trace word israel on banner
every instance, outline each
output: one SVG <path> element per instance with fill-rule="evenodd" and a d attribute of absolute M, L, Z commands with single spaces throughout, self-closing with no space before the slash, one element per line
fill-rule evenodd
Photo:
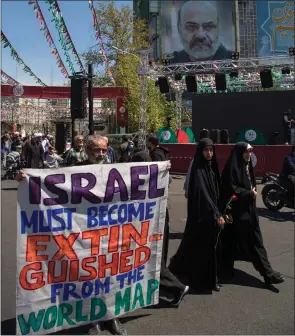
<path fill-rule="evenodd" d="M 16 310 L 17 330 L 18 334 L 45 334 L 101 320 L 108 320 L 139 308 L 158 303 L 162 240 L 166 212 L 169 174 L 167 170 L 167 162 L 153 163 L 81 166 L 54 170 L 25 170 L 26 180 L 19 184 L 17 214 L 18 222 L 17 245 L 17 287 Z"/>

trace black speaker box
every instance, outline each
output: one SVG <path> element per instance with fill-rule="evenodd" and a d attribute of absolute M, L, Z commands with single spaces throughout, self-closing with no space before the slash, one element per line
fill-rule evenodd
<path fill-rule="evenodd" d="M 204 138 L 210 138 L 210 133 L 208 129 L 201 129 L 200 132 L 200 140 Z"/>
<path fill-rule="evenodd" d="M 226 76 L 225 73 L 215 73 L 215 78 L 216 90 L 219 91 L 225 91 L 227 88 L 226 80 Z"/>
<path fill-rule="evenodd" d="M 189 75 L 185 77 L 186 86 L 187 88 L 187 92 L 197 92 L 197 84 L 195 75 Z"/>
<path fill-rule="evenodd" d="M 263 69 L 265 70 L 260 71 L 260 78 L 262 86 L 262 88 L 269 88 L 273 87 L 273 83 L 272 74 L 271 70 L 267 69 Z"/>
<path fill-rule="evenodd" d="M 220 130 L 218 129 L 212 129 L 210 133 L 210 135 L 212 140 L 216 145 L 216 143 L 219 144 L 220 142 Z"/>
<path fill-rule="evenodd" d="M 86 83 L 87 83 L 86 79 L 78 79 L 75 78 L 71 79 L 71 117 L 74 119 L 84 119 L 86 116 Z"/>
<path fill-rule="evenodd" d="M 170 92 L 170 90 L 168 80 L 166 77 L 160 77 L 158 78 L 158 82 L 159 88 L 161 93 L 165 94 Z"/>
<path fill-rule="evenodd" d="M 58 153 L 63 153 L 65 148 L 65 128 L 64 123 L 60 122 L 55 124 L 56 131 L 55 132 L 55 147 Z"/>
<path fill-rule="evenodd" d="M 220 132 L 220 143 L 223 144 L 228 144 L 229 142 L 229 133 L 227 129 L 222 129 Z"/>

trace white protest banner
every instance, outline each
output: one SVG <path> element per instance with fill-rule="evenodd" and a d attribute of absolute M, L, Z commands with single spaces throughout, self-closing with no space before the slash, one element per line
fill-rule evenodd
<path fill-rule="evenodd" d="M 163 233 L 166 213 L 168 177 L 167 162 L 151 163 L 83 166 L 52 170 L 30 169 L 25 170 L 26 180 L 19 184 L 17 215 L 18 220 L 17 245 L 17 282 L 16 317 L 18 334 L 46 334 L 101 320 L 108 320 L 139 308 L 158 303 L 158 296 Z"/>

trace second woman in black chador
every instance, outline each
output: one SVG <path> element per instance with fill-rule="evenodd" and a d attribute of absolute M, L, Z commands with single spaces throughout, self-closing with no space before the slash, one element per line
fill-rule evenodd
<path fill-rule="evenodd" d="M 188 214 L 186 226 L 180 246 L 177 252 L 172 259 L 169 267 L 172 272 L 191 288 L 198 292 L 210 290 L 220 290 L 217 281 L 217 261 L 216 248 L 218 240 L 219 225 L 223 225 L 224 221 L 219 210 L 219 199 L 220 177 L 213 144 L 212 140 L 207 138 L 201 140 L 198 145 L 191 171 L 188 193 Z"/>
<path fill-rule="evenodd" d="M 223 275 L 227 277 L 233 275 L 234 263 L 235 260 L 241 260 L 251 262 L 255 268 L 262 276 L 267 284 L 271 284 L 280 283 L 284 281 L 280 273 L 273 271 L 268 259 L 266 250 L 264 246 L 257 213 L 256 208 L 256 181 L 252 164 L 251 157 L 252 147 L 248 144 L 244 142 L 238 142 L 235 146 L 226 164 L 222 174 L 222 198 L 224 204 L 233 194 L 237 196 L 237 200 L 232 205 L 232 212 L 233 224 L 226 224 L 222 234 L 222 247 L 223 253 L 222 266 Z"/>

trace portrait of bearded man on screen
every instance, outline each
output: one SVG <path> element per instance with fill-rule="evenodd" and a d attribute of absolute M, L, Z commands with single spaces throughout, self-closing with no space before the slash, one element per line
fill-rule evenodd
<path fill-rule="evenodd" d="M 226 49 L 220 39 L 220 15 L 216 1 L 187 1 L 179 8 L 177 25 L 180 41 L 184 49 L 174 53 L 175 57 L 171 61 L 171 63 L 181 63 L 210 60 L 231 59 L 232 57 L 232 51 Z"/>

